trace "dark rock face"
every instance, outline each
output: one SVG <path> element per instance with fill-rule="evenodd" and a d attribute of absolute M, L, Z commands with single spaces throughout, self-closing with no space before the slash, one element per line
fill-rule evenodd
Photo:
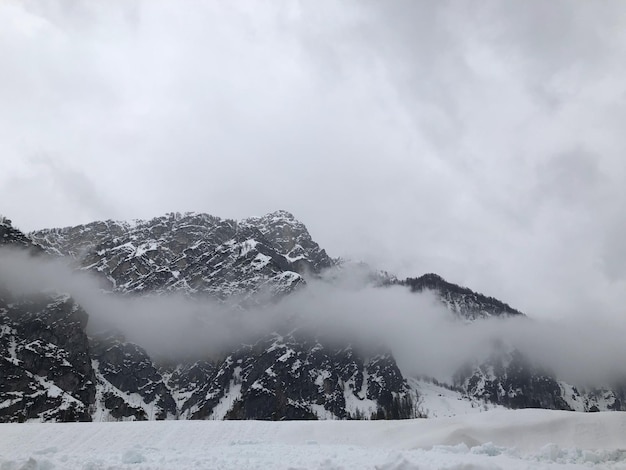
<path fill-rule="evenodd" d="M 576 387 L 572 387 L 572 396 L 570 402 L 574 401 L 574 405 L 581 401 L 583 406 L 582 411 L 626 411 L 626 386 L 622 383 L 619 384 L 614 384 L 608 387 L 596 388 L 589 391 L 579 391 Z"/>
<path fill-rule="evenodd" d="M 468 395 L 510 408 L 538 408 L 562 410 L 573 410 L 563 397 L 563 391 L 559 383 L 552 374 L 531 365 L 518 350 L 500 351 L 492 356 L 489 360 L 475 367 L 469 366 L 458 373 L 456 379 L 457 385 L 463 388 Z"/>
<path fill-rule="evenodd" d="M 484 318 L 504 316 L 524 316 L 521 312 L 498 300 L 446 281 L 436 274 L 427 274 L 417 278 L 409 278 L 399 283 L 408 286 L 413 292 L 421 292 L 425 290 L 433 291 L 444 305 L 462 319 L 473 320 Z"/>
<path fill-rule="evenodd" d="M 86 315 L 77 307 L 72 311 L 77 321 L 55 319 L 69 340 L 61 345 L 70 349 L 77 370 L 64 371 L 65 365 L 51 362 L 49 351 L 59 338 L 52 338 L 44 329 L 31 325 L 47 319 L 44 306 L 32 305 L 30 317 L 21 316 L 19 322 L 3 328 L 3 356 L 8 360 L 1 370 L 12 376 L 13 390 L 25 391 L 45 371 L 47 379 L 73 394 L 80 403 L 71 407 L 47 399 L 45 411 L 39 403 L 30 404 L 26 414 L 16 414 L 16 406 L 5 407 L 7 419 L 75 420 L 92 418 L 97 420 L 190 418 L 249 419 L 402 418 L 413 417 L 412 394 L 389 351 L 365 354 L 349 346 L 331 346 L 301 332 L 268 337 L 251 346 L 242 346 L 216 365 L 208 360 L 158 367 L 144 350 L 116 335 L 105 335 L 88 339 L 85 333 Z M 225 299 L 264 291 L 274 298 L 288 293 L 305 282 L 301 274 L 316 274 L 334 263 L 312 240 L 305 227 L 289 213 L 281 211 L 259 218 L 251 218 L 238 223 L 201 214 L 175 214 L 135 224 L 99 222 L 80 227 L 37 232 L 32 236 L 51 254 L 73 257 L 78 267 L 104 274 L 114 291 L 129 293 L 180 291 Z M 34 245 L 21 232 L 8 230 L 13 244 Z M 16 363 L 34 373 L 26 379 L 15 371 Z M 17 348 L 13 345 L 16 334 L 29 348 Z M 68 358 L 70 353 L 58 352 L 59 362 Z M 8 324 L 11 315 L 1 317 Z M 63 301 L 74 305 L 68 296 Z"/>
<path fill-rule="evenodd" d="M 321 269 L 331 265 L 332 261 L 311 238 L 305 226 L 287 212 L 279 211 L 259 218 L 250 218 L 238 223 L 204 214 L 186 213 L 173 213 L 147 221 L 137 221 L 133 224 L 109 221 L 59 229 L 41 230 L 30 234 L 31 238 L 53 254 L 73 257 L 78 266 L 105 277 L 114 291 L 129 293 L 180 291 L 191 294 L 201 294 L 220 299 L 235 297 L 245 298 L 257 292 L 267 292 L 271 295 L 282 295 L 290 292 L 304 282 L 302 275 L 306 272 L 319 273 Z"/>
<path fill-rule="evenodd" d="M 469 364 L 456 373 L 455 385 L 464 391 L 467 396 L 511 408 L 537 408 L 588 412 L 597 411 L 626 410 L 624 405 L 625 389 L 622 383 L 609 386 L 586 389 L 578 388 L 558 379 L 555 374 L 531 363 L 518 351 L 500 344 L 489 359 L 479 364 Z"/>
<path fill-rule="evenodd" d="M 413 397 L 392 356 L 387 352 L 365 354 L 357 351 L 351 346 L 335 347 L 323 344 L 307 334 L 295 332 L 285 336 L 275 334 L 251 346 L 244 347 L 230 355 L 217 367 L 210 381 L 191 396 L 182 409 L 184 415 L 194 419 L 262 419 L 277 420 L 282 419 L 357 418 L 414 418 Z"/>
<path fill-rule="evenodd" d="M 416 395 L 402 375 L 391 353 L 387 349 L 368 350 L 344 343 L 340 344 L 298 328 L 298 322 L 249 345 L 226 349 L 219 360 L 185 360 L 159 365 L 139 346 L 126 341 L 121 335 L 111 334 L 89 338 L 85 332 L 87 314 L 67 295 L 47 294 L 29 298 L 14 298 L 0 286 L 0 422 L 35 420 L 46 421 L 184 419 L 396 419 L 416 417 Z M 32 233 L 32 240 L 11 225 L 9 220 L 0 217 L 0 244 L 42 255 L 69 256 L 77 268 L 103 276 L 113 292 L 138 295 L 174 292 L 223 300 L 236 299 L 234 310 L 244 309 L 260 300 L 275 300 L 305 285 L 305 276 L 316 276 L 329 267 L 335 268 L 324 274 L 326 282 L 339 282 L 347 264 L 331 259 L 311 238 L 305 226 L 284 210 L 238 222 L 200 214 L 170 214 L 147 221 L 130 223 L 109 221 Z M 531 407 L 586 411 L 626 409 L 626 388 L 623 384 L 588 390 L 577 389 L 529 363 L 518 351 L 501 346 L 484 363 L 470 364 L 457 373 L 455 385 L 468 397 L 514 408 Z M 431 290 L 449 310 L 466 323 L 494 317 L 524 316 L 507 304 L 448 282 L 433 273 L 403 281 L 363 265 L 358 279 L 375 288 L 401 284 L 416 292 Z"/>
<path fill-rule="evenodd" d="M 539 408 L 563 410 L 589 411 L 593 409 L 606 410 L 624 409 L 624 387 L 619 385 L 602 387 L 589 390 L 580 390 L 558 379 L 554 373 L 533 365 L 520 352 L 502 344 L 496 344 L 491 357 L 481 363 L 469 364 L 457 372 L 453 385 L 464 391 L 465 395 L 472 399 L 482 400 L 510 408 Z M 436 274 L 427 274 L 420 277 L 392 283 L 408 286 L 413 292 L 431 291 L 459 319 L 467 322 L 480 321 L 491 318 L 521 317 L 526 318 L 523 313 L 496 299 L 446 281 Z"/>
<path fill-rule="evenodd" d="M 139 420 L 172 418 L 177 416 L 177 406 L 163 377 L 146 352 L 137 345 L 127 342 L 122 337 L 108 336 L 91 340 L 91 355 L 98 381 L 98 399 L 96 404 L 99 412 L 103 414 L 109 414 L 112 418 L 119 419 L 131 418 Z M 134 400 L 129 399 L 133 395 L 139 398 Z"/>
<path fill-rule="evenodd" d="M 206 388 L 207 384 L 216 374 L 216 367 L 211 361 L 204 360 L 194 362 L 190 361 L 176 364 L 163 365 L 161 368 L 161 373 L 167 386 L 171 392 L 176 404 L 177 409 L 180 417 L 180 412 L 186 405 L 189 399 L 201 389 Z"/>
<path fill-rule="evenodd" d="M 11 245 L 22 248 L 29 248 L 33 246 L 32 241 L 27 236 L 17 229 L 13 227 L 11 221 L 0 215 L 0 246 L 5 245 Z"/>
<path fill-rule="evenodd" d="M 0 285 L 0 422 L 24 421 L 30 419 L 57 421 L 87 421 L 91 419 L 90 408 L 95 399 L 96 389 L 95 375 L 91 366 L 88 337 L 85 331 L 88 316 L 68 295 L 43 294 L 26 298 L 16 298 Z M 0 246 L 23 250 L 33 255 L 40 255 L 44 252 L 21 232 L 13 227 L 8 219 L 2 218 L 0 222 Z"/>
<path fill-rule="evenodd" d="M 0 394 L 0 421 L 20 421 L 31 419 L 62 421 L 85 421 L 91 419 L 89 407 L 94 403 L 96 390 L 95 374 L 91 366 L 88 340 L 85 330 L 87 314 L 68 297 L 43 297 L 20 302 L 0 300 Z"/>
<path fill-rule="evenodd" d="M 309 272 L 314 273 L 319 273 L 324 269 L 331 267 L 333 262 L 326 253 L 311 237 L 305 225 L 298 221 L 290 212 L 280 210 L 261 217 L 254 217 L 243 220 L 240 225 L 245 228 L 249 227 L 258 230 L 266 240 L 270 241 L 273 249 L 289 260 L 299 273 Z"/>

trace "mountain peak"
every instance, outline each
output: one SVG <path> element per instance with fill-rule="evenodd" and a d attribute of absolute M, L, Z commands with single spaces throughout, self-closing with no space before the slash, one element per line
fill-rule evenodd
<path fill-rule="evenodd" d="M 0 215 L 0 245 L 20 245 L 30 247 L 34 246 L 33 245 L 30 239 L 22 232 L 14 227 L 11 220 L 5 217 Z"/>
<path fill-rule="evenodd" d="M 295 216 L 290 212 L 285 210 L 280 209 L 267 214 L 266 213 L 266 217 L 283 218 L 285 218 L 291 220 L 296 220 Z"/>
<path fill-rule="evenodd" d="M 106 277 L 112 289 L 120 292 L 181 291 L 192 294 L 208 294 L 221 299 L 233 296 L 246 296 L 261 289 L 283 294 L 303 282 L 302 274 L 306 272 L 319 273 L 322 269 L 331 265 L 332 261 L 311 237 L 306 227 L 287 211 L 279 210 L 261 217 L 245 219 L 239 222 L 196 212 L 172 212 L 151 219 L 128 222 L 105 221 L 70 227 L 37 231 L 30 234 L 31 238 L 53 254 L 73 257 L 82 268 Z"/>
<path fill-rule="evenodd" d="M 280 209 L 266 214 L 261 216 L 254 216 L 246 218 L 241 221 L 242 223 L 254 221 L 259 221 L 272 222 L 277 223 L 282 221 L 283 222 L 297 223 L 301 224 L 291 212 L 284 210 Z"/>
<path fill-rule="evenodd" d="M 433 273 L 427 273 L 417 278 L 417 281 L 419 281 L 425 284 L 426 284 L 433 283 L 431 284 L 444 283 L 449 284 L 444 278 L 437 274 Z"/>
<path fill-rule="evenodd" d="M 251 227 L 257 229 L 266 239 L 271 241 L 272 246 L 288 260 L 296 265 L 298 272 L 308 271 L 318 273 L 322 270 L 331 266 L 333 262 L 323 249 L 313 240 L 306 226 L 286 210 L 278 210 L 259 217 L 251 217 L 240 221 L 240 227 Z"/>
<path fill-rule="evenodd" d="M 407 286 L 414 292 L 419 292 L 427 290 L 436 292 L 440 301 L 456 314 L 461 317 L 469 320 L 473 320 L 479 318 L 486 318 L 496 316 L 515 316 L 519 315 L 523 316 L 523 313 L 496 299 L 471 290 L 471 289 L 451 283 L 447 281 L 439 275 L 432 273 L 428 273 L 416 278 L 408 278 L 400 283 Z"/>

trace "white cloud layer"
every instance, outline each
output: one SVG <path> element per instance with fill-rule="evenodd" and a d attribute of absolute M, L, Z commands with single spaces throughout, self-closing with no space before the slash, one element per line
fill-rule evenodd
<path fill-rule="evenodd" d="M 235 219 L 287 208 L 308 225 L 314 238 L 333 256 L 353 256 L 404 276 L 431 271 L 497 297 L 536 317 L 588 316 L 603 322 L 623 316 L 626 302 L 626 184 L 626 138 L 622 128 L 626 113 L 626 15 L 621 1 L 404 1 L 298 2 L 119 0 L 88 2 L 69 0 L 6 0 L 0 3 L 0 184 L 3 212 L 24 230 L 114 218 L 146 218 L 169 211 L 195 210 Z"/>
<path fill-rule="evenodd" d="M 7 248 L 0 250 L 0 290 L 7 289 L 15 295 L 38 293 L 44 290 L 70 293 L 89 315 L 88 333 L 95 334 L 113 329 L 124 334 L 127 339 L 144 347 L 153 358 L 168 359 L 182 355 L 188 358 L 222 357 L 243 343 L 250 344 L 273 332 L 287 333 L 296 328 L 314 332 L 327 344 L 337 344 L 342 349 L 348 342 L 360 347 L 389 347 L 406 377 L 424 375 L 451 383 L 456 372 L 467 363 L 481 363 L 494 352 L 516 348 L 532 363 L 555 373 L 559 379 L 582 387 L 623 384 L 626 379 L 626 363 L 620 359 L 626 356 L 626 318 L 609 325 L 581 317 L 557 321 L 516 318 L 480 320 L 469 324 L 456 318 L 429 292 L 416 294 L 403 287 L 376 288 L 366 284 L 358 271 L 343 270 L 339 282 L 310 281 L 307 287 L 289 295 L 279 302 L 249 309 L 176 295 L 149 296 L 115 295 L 101 291 L 99 281 L 92 275 L 72 269 L 65 261 L 35 257 Z"/>

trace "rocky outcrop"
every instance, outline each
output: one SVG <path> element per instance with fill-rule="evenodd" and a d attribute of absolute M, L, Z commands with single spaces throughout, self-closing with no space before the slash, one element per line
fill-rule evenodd
<path fill-rule="evenodd" d="M 94 412 L 100 421 L 109 418 L 116 419 L 157 420 L 177 417 L 177 407 L 170 390 L 163 377 L 145 350 L 134 344 L 127 342 L 119 335 L 103 335 L 91 340 L 91 356 L 98 381 L 98 394 Z"/>
<path fill-rule="evenodd" d="M 91 419 L 90 406 L 95 402 L 96 378 L 91 364 L 88 340 L 85 330 L 88 315 L 67 296 L 53 297 L 43 295 L 39 298 L 24 300 L 0 300 L 0 399 L 0 421 L 21 421 L 32 419 L 63 421 L 85 421 Z"/>
<path fill-rule="evenodd" d="M 284 210 L 280 210 L 261 217 L 254 217 L 245 219 L 239 224 L 242 229 L 251 228 L 260 232 L 266 240 L 270 241 L 272 248 L 287 259 L 298 273 L 319 273 L 333 265 L 333 261 L 318 244 L 314 242 L 305 225 L 299 221 L 290 213 Z"/>
<path fill-rule="evenodd" d="M 33 243 L 31 239 L 26 236 L 23 232 L 13 227 L 11 220 L 4 217 L 5 216 L 0 216 L 0 246 L 5 245 L 11 245 L 22 248 L 29 248 L 33 247 Z"/>
<path fill-rule="evenodd" d="M 427 290 L 435 293 L 437 297 L 446 307 L 460 318 L 466 320 L 473 320 L 494 317 L 517 316 L 524 316 L 521 312 L 498 300 L 473 291 L 470 289 L 448 282 L 438 275 L 432 274 L 426 274 L 418 278 L 408 278 L 398 283 L 407 286 L 414 292 L 421 292 Z"/>
<path fill-rule="evenodd" d="M 0 422 L 10 422 L 34 419 L 61 421 L 85 421 L 91 419 L 90 408 L 95 399 L 96 387 L 95 375 L 90 362 L 88 338 L 86 333 L 87 315 L 69 296 L 43 293 L 25 298 L 12 293 L 0 285 Z M 0 220 L 0 247 L 24 250 L 34 255 L 43 254 L 42 250 L 20 231 L 12 226 L 11 221 L 3 217 Z"/>
<path fill-rule="evenodd" d="M 286 335 L 275 334 L 252 345 L 243 347 L 227 357 L 217 367 L 210 381 L 191 396 L 182 409 L 183 415 L 192 419 L 318 419 L 405 418 L 414 417 L 413 396 L 389 351 L 366 352 L 349 345 L 331 345 L 308 334 L 296 331 Z"/>
<path fill-rule="evenodd" d="M 187 213 L 172 213 L 146 221 L 136 221 L 132 223 L 108 221 L 58 229 L 43 230 L 31 233 L 30 237 L 52 254 L 72 257 L 76 265 L 106 278 L 112 291 L 127 293 L 148 293 L 176 291 L 194 295 L 207 295 L 222 300 L 235 297 L 248 298 L 257 293 L 268 293 L 273 296 L 287 294 L 304 283 L 303 274 L 318 273 L 324 268 L 331 265 L 332 261 L 312 239 L 304 225 L 287 212 L 279 211 L 262 217 L 246 219 L 240 222 L 225 220 L 205 214 Z"/>
<path fill-rule="evenodd" d="M 456 373 L 454 382 L 456 387 L 464 392 L 467 397 L 515 409 L 520 408 L 537 408 L 588 412 L 599 411 L 626 411 L 625 388 L 622 384 L 614 384 L 589 388 L 577 387 L 559 379 L 554 373 L 536 364 L 531 363 L 521 352 L 513 348 L 508 348 L 500 342 L 490 357 L 480 363 L 468 364 Z"/>
<path fill-rule="evenodd" d="M 180 419 L 397 419 L 418 416 L 417 404 L 429 401 L 408 385 L 388 348 L 371 349 L 304 330 L 296 316 L 277 333 L 251 340 L 252 344 L 214 347 L 212 357 L 176 358 L 157 363 L 145 350 L 116 333 L 86 336 L 87 313 L 67 295 L 51 293 L 18 297 L 0 286 L 0 421 L 51 421 Z M 403 284 L 415 292 L 429 291 L 464 323 L 524 315 L 503 302 L 448 282 L 434 274 L 402 280 L 364 265 L 332 260 L 312 239 L 305 226 L 286 211 L 278 211 L 265 216 L 241 221 L 225 220 L 205 214 L 170 214 L 147 221 L 123 222 L 96 222 L 82 226 L 33 232 L 32 240 L 0 217 L 0 244 L 41 256 L 68 257 L 77 269 L 97 274 L 108 281 L 108 290 L 119 295 L 139 295 L 181 292 L 196 299 L 207 297 L 230 302 L 226 311 L 236 313 L 260 302 L 275 301 L 305 285 L 307 276 L 318 276 L 325 282 L 341 284 L 347 279 L 376 288 Z M 558 380 L 555 375 L 530 363 L 520 352 L 499 344 L 485 361 L 468 364 L 455 375 L 454 392 L 473 403 L 490 403 L 513 408 L 534 407 L 582 411 L 625 410 L 626 388 L 617 384 L 584 390 Z"/>
<path fill-rule="evenodd" d="M 572 410 L 563 396 L 559 384 L 552 374 L 533 365 L 517 350 L 506 351 L 501 347 L 489 359 L 473 367 L 469 365 L 458 372 L 455 380 L 457 385 L 464 389 L 468 395 L 496 404 L 502 405 L 509 408 L 539 408 L 563 410 Z"/>

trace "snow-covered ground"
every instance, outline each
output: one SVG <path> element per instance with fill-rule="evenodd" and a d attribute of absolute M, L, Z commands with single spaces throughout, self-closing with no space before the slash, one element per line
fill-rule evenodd
<path fill-rule="evenodd" d="M 408 381 L 410 387 L 415 390 L 418 396 L 416 406 L 418 411 L 421 415 L 429 418 L 446 417 L 484 412 L 495 409 L 499 409 L 504 410 L 504 407 L 466 396 L 459 392 L 433 383 L 428 381 L 409 378 Z"/>
<path fill-rule="evenodd" d="M 541 410 L 493 410 L 482 413 L 441 418 L 400 421 L 322 421 L 315 422 L 191 421 L 42 424 L 0 424 L 0 466 L 1 470 L 70 469 L 238 469 L 314 469 L 318 470 L 361 469 L 395 470 L 432 469 L 520 469 L 589 468 L 626 469 L 626 412 L 582 413 Z"/>

